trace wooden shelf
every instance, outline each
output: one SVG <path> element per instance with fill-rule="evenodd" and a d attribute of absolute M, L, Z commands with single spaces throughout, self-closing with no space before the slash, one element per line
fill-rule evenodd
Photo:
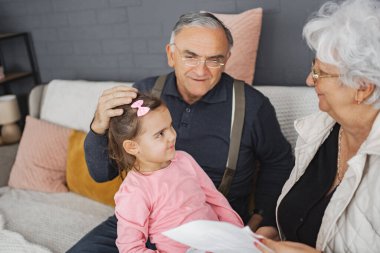
<path fill-rule="evenodd" d="M 33 76 L 33 72 L 12 72 L 14 73 L 9 73 L 5 74 L 5 78 L 1 79 L 0 80 L 0 85 L 8 82 L 20 79 L 27 77 L 31 77 Z"/>
<path fill-rule="evenodd" d="M 0 33 L 0 39 L 10 39 L 10 38 L 22 36 L 26 34 L 27 33 Z"/>
<path fill-rule="evenodd" d="M 19 80 L 25 78 L 32 77 L 35 85 L 41 83 L 39 71 L 36 57 L 31 36 L 28 32 L 16 32 L 14 33 L 0 33 L 0 62 L 3 67 L 5 73 L 5 77 L 0 80 L 0 86 L 4 87 L 4 91 L 6 94 L 12 92 L 12 89 L 10 87 L 12 81 Z M 7 54 L 3 55 L 4 46 L 14 44 L 12 43 L 16 43 L 21 46 L 23 45 L 26 50 L 27 56 L 27 60 L 29 61 L 30 69 L 8 69 L 7 60 L 6 58 L 11 58 L 11 55 Z M 5 44 L 1 42 L 6 41 Z"/>

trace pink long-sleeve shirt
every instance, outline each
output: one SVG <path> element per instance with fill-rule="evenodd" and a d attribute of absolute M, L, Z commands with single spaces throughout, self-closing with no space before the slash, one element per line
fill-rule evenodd
<path fill-rule="evenodd" d="M 115 196 L 115 213 L 118 219 L 117 228 L 117 238 L 116 242 L 119 252 L 155 252 L 146 248 L 145 245 L 148 236 L 151 242 L 155 244 L 159 252 L 186 252 L 188 246 L 177 243 L 161 234 L 163 232 L 187 222 L 195 220 L 216 220 L 229 222 L 243 228 L 243 223 L 240 217 L 231 207 L 226 199 L 215 187 L 212 181 L 203 170 L 188 153 L 181 151 L 177 151 L 175 157 L 169 166 L 163 169 L 146 174 L 142 174 L 134 171 L 130 171 Z"/>

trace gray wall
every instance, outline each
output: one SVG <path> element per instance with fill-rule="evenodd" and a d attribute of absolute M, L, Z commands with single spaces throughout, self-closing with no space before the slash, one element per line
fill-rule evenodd
<path fill-rule="evenodd" d="M 310 13 L 318 9 L 324 0 L 135 0 L 0 0 L 0 32 L 31 32 L 34 42 L 43 83 L 56 79 L 77 79 L 134 81 L 144 77 L 169 71 L 164 51 L 164 47 L 168 40 L 171 29 L 180 14 L 190 11 L 207 10 L 219 13 L 237 13 L 254 7 L 263 7 L 264 11 L 262 33 L 260 41 L 255 78 L 255 85 L 304 85 L 305 76 L 309 70 L 312 53 L 306 46 L 301 37 L 302 27 Z M 18 44 L 13 42 L 4 53 L 10 53 L 15 61 L 12 68 L 26 68 L 18 59 L 24 56 Z"/>

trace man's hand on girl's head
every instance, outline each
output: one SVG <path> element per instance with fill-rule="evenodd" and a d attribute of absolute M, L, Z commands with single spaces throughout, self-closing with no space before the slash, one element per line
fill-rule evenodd
<path fill-rule="evenodd" d="M 138 89 L 128 86 L 117 86 L 112 88 L 105 90 L 99 98 L 93 121 L 91 124 L 91 130 L 97 134 L 105 134 L 106 130 L 109 128 L 109 124 L 110 118 L 115 116 L 119 116 L 123 113 L 123 109 L 113 109 L 116 107 L 121 105 L 128 104 L 136 97 Z"/>

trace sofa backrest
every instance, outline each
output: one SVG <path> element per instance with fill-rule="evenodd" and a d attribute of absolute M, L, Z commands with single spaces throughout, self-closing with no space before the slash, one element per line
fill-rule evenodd
<path fill-rule="evenodd" d="M 292 146 L 293 150 L 298 136 L 294 128 L 294 121 L 298 119 L 318 111 L 318 99 L 315 93 L 314 89 L 306 86 L 302 87 L 274 86 L 255 86 L 255 88 L 262 92 L 266 96 L 269 98 L 274 107 L 276 111 L 276 115 L 283 133 L 286 138 Z"/>
<path fill-rule="evenodd" d="M 98 100 L 102 92 L 106 89 L 118 85 L 132 85 L 132 82 L 124 83 L 110 82 L 77 81 L 59 80 L 53 80 L 48 85 L 36 86 L 29 95 L 29 109 L 31 116 L 35 117 L 67 127 L 87 132 L 94 114 Z M 261 86 L 254 86 L 257 89 L 269 98 L 275 108 L 277 117 L 283 133 L 294 149 L 297 136 L 294 127 L 294 121 L 297 119 L 317 111 L 318 109 L 317 97 L 313 89 L 308 87 Z"/>
<path fill-rule="evenodd" d="M 133 82 L 120 83 L 122 82 L 105 82 L 85 81 L 81 80 L 77 81 L 65 80 L 53 80 L 48 85 L 38 86 L 33 89 L 29 97 L 29 109 L 31 116 L 36 117 L 63 126 L 83 131 L 88 132 L 99 98 L 104 90 L 119 85 L 126 85 L 131 86 Z"/>

